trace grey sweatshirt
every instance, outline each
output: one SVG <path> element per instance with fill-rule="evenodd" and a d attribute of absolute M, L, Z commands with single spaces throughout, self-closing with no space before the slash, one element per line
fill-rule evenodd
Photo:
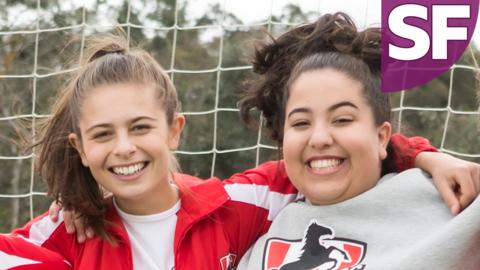
<path fill-rule="evenodd" d="M 314 206 L 306 202 L 292 203 L 280 212 L 273 222 L 267 234 L 260 238 L 249 252 L 242 258 L 238 269 L 297 269 L 329 269 L 358 270 L 362 269 L 403 270 L 419 269 L 450 270 L 456 269 L 469 270 L 480 270 L 480 202 L 477 198 L 473 203 L 457 216 L 453 217 L 428 176 L 418 169 L 411 169 L 398 174 L 391 174 L 383 177 L 375 187 L 349 200 L 332 205 Z"/>

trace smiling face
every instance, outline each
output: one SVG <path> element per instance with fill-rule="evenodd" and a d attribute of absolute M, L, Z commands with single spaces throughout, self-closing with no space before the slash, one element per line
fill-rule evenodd
<path fill-rule="evenodd" d="M 169 171 L 171 152 L 177 148 L 181 131 L 184 124 L 183 116 L 176 115 L 171 124 L 167 123 L 166 115 L 153 86 L 149 86 L 134 84 L 111 84 L 98 87 L 89 91 L 82 103 L 79 125 L 81 134 L 81 139 L 75 134 L 70 134 L 69 139 L 81 156 L 83 165 L 89 168 L 96 181 L 106 189 L 114 194 L 117 203 L 122 210 L 132 214 L 152 214 L 166 209 L 178 199 L 177 191 L 171 184 Z"/>
<path fill-rule="evenodd" d="M 388 121 L 376 127 L 372 111 L 362 93 L 363 85 L 345 74 L 330 68 L 324 68 L 304 72 L 292 83 L 289 92 L 289 98 L 286 104 L 283 144 L 283 154 L 288 175 L 294 185 L 310 201 L 314 204 L 331 204 L 349 199 L 367 190 L 375 185 L 380 178 L 381 168 L 381 162 L 386 156 L 386 148 L 391 132 L 391 127 Z"/>

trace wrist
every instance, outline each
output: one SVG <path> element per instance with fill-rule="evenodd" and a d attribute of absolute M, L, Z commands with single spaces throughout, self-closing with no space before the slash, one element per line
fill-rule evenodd
<path fill-rule="evenodd" d="M 418 168 L 428 171 L 428 156 L 432 154 L 434 152 L 423 151 L 419 153 L 418 153 L 415 158 L 414 165 L 417 169 Z"/>

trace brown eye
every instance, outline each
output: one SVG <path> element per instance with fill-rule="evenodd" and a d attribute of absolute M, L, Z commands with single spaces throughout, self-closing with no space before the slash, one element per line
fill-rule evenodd
<path fill-rule="evenodd" d="M 151 126 L 143 124 L 141 124 L 133 126 L 131 130 L 135 132 L 135 131 L 140 132 L 142 132 L 147 131 L 151 129 Z"/>
<path fill-rule="evenodd" d="M 95 139 L 102 139 L 107 137 L 112 134 L 108 131 L 103 131 L 101 132 L 94 133 L 92 138 Z"/>
<path fill-rule="evenodd" d="M 309 122 L 307 121 L 303 121 L 304 120 L 300 121 L 297 121 L 295 122 L 290 126 L 299 128 L 303 127 L 307 127 L 309 124 Z"/>
<path fill-rule="evenodd" d="M 334 125 L 335 124 L 339 124 L 341 125 L 343 124 L 347 124 L 354 121 L 353 120 L 352 118 L 343 117 L 339 117 L 341 118 L 337 118 L 333 120 Z"/>

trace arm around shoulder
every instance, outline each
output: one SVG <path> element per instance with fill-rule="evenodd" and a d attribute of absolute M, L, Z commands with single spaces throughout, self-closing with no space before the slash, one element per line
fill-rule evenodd
<path fill-rule="evenodd" d="M 422 152 L 437 152 L 437 149 L 431 145 L 428 139 L 419 136 L 411 137 L 407 137 L 399 133 L 394 133 L 391 138 L 391 144 L 392 150 L 390 154 L 393 154 L 391 161 L 394 164 L 388 164 L 387 167 L 394 168 L 395 171 L 398 172 L 415 167 L 415 162 L 418 154 Z"/>
<path fill-rule="evenodd" d="M 59 254 L 67 259 L 74 257 L 74 249 L 77 244 L 74 235 L 67 233 L 64 225 L 63 224 L 63 216 L 61 213 L 57 221 L 52 221 L 47 212 L 46 212 L 27 223 L 24 227 L 13 230 L 11 235 L 15 237 L 20 237 L 33 244 Z"/>
<path fill-rule="evenodd" d="M 71 267 L 61 255 L 57 253 L 40 246 L 38 246 L 18 236 L 12 235 L 0 235 L 0 268 L 4 269 L 16 269 L 35 270 L 49 270 L 54 269 L 65 270 L 72 269 Z"/>

